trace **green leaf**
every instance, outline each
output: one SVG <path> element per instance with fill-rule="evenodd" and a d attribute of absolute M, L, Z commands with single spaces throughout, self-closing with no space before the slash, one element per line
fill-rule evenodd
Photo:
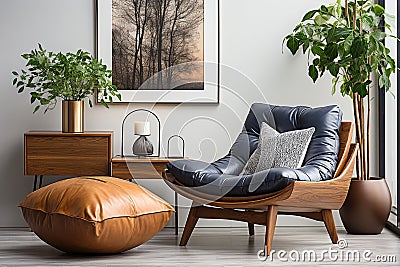
<path fill-rule="evenodd" d="M 327 43 L 331 43 L 335 41 L 336 41 L 335 34 L 336 29 L 335 28 L 331 28 L 330 30 L 329 28 L 328 35 L 326 37 L 326 41 Z"/>
<path fill-rule="evenodd" d="M 351 56 L 347 56 L 342 59 L 337 62 L 342 66 L 345 66 L 351 62 L 352 61 L 352 57 Z"/>
<path fill-rule="evenodd" d="M 108 104 L 106 103 L 104 99 L 101 99 L 101 103 L 104 107 L 109 108 Z"/>
<path fill-rule="evenodd" d="M 352 34 L 350 35 L 345 39 L 344 44 L 344 48 L 346 52 L 349 52 L 353 42 L 354 38 Z"/>
<path fill-rule="evenodd" d="M 392 26 L 390 24 L 386 23 L 385 26 L 389 31 L 390 32 L 392 32 Z"/>
<path fill-rule="evenodd" d="M 333 39 L 334 41 L 338 41 L 346 39 L 349 35 L 353 35 L 352 31 L 353 30 L 346 27 L 337 27 L 339 28 L 335 28 Z"/>
<path fill-rule="evenodd" d="M 377 70 L 379 66 L 379 60 L 375 57 L 371 57 L 371 63 L 370 61 L 371 68 L 373 71 Z"/>
<path fill-rule="evenodd" d="M 322 48 L 318 46 L 314 45 L 311 49 L 312 53 L 315 55 L 322 56 L 320 57 L 324 56 L 324 52 Z"/>
<path fill-rule="evenodd" d="M 324 5 L 322 5 L 320 9 L 322 13 L 324 13 L 325 14 L 329 12 L 327 7 Z"/>
<path fill-rule="evenodd" d="M 24 90 L 24 86 L 23 86 L 19 88 L 18 93 L 22 93 Z"/>
<path fill-rule="evenodd" d="M 337 77 L 333 77 L 332 80 L 332 89 L 331 94 L 334 95 L 336 93 L 337 89 L 337 84 L 339 80 Z"/>
<path fill-rule="evenodd" d="M 361 98 L 363 98 L 368 95 L 367 85 L 366 87 L 365 83 L 358 83 L 356 84 L 355 84 L 352 91 L 359 94 Z"/>
<path fill-rule="evenodd" d="M 379 4 L 375 4 L 373 8 L 373 12 L 374 12 L 376 16 L 380 17 L 381 16 L 385 13 L 385 9 L 380 5 Z"/>
<path fill-rule="evenodd" d="M 391 86 L 391 82 L 389 77 L 385 71 L 379 78 L 379 86 L 385 88 L 385 90 L 389 90 Z"/>
<path fill-rule="evenodd" d="M 343 42 L 339 44 L 338 47 L 338 55 L 340 59 L 344 58 L 346 56 L 346 52 L 344 48 L 344 42 Z"/>
<path fill-rule="evenodd" d="M 373 82 L 371 80 L 367 80 L 364 84 L 367 86 L 371 84 Z"/>
<path fill-rule="evenodd" d="M 327 56 L 330 61 L 333 61 L 338 55 L 338 48 L 336 43 L 329 43 L 325 48 L 324 52 L 326 56 Z"/>
<path fill-rule="evenodd" d="M 295 34 L 295 38 L 300 42 L 298 43 L 302 43 L 305 41 L 303 40 L 308 40 L 308 37 L 303 32 L 299 32 Z"/>
<path fill-rule="evenodd" d="M 339 65 L 333 63 L 328 65 L 328 69 L 332 76 L 336 77 L 338 75 L 340 67 L 339 69 Z"/>
<path fill-rule="evenodd" d="M 340 91 L 342 95 L 343 96 L 347 95 L 349 93 L 348 91 L 348 87 L 347 83 L 342 83 L 342 85 L 340 87 Z"/>
<path fill-rule="evenodd" d="M 40 108 L 40 106 L 36 106 L 33 112 L 34 113 L 36 113 Z"/>
<path fill-rule="evenodd" d="M 310 42 L 307 40 L 305 40 L 302 46 L 303 50 L 303 54 L 305 54 L 310 45 Z"/>
<path fill-rule="evenodd" d="M 286 44 L 289 50 L 291 51 L 292 55 L 295 55 L 298 50 L 300 45 L 298 40 L 296 39 L 294 35 L 291 35 L 287 37 L 287 44 Z"/>
<path fill-rule="evenodd" d="M 316 25 L 320 26 L 326 23 L 326 19 L 321 15 L 317 15 L 314 19 L 314 21 Z"/>
<path fill-rule="evenodd" d="M 14 78 L 13 83 L 11 84 L 15 85 L 17 81 L 17 78 Z"/>
<path fill-rule="evenodd" d="M 314 33 L 314 29 L 309 25 L 304 25 L 303 28 L 309 37 L 310 38 L 312 37 Z"/>
<path fill-rule="evenodd" d="M 378 41 L 382 41 L 386 36 L 386 33 L 382 32 L 378 30 L 379 31 L 375 31 L 371 33 L 371 35 L 374 39 Z"/>
<path fill-rule="evenodd" d="M 342 8 L 340 0 L 338 0 L 337 5 L 335 5 L 336 7 L 335 9 L 336 15 L 339 19 L 342 15 Z"/>
<path fill-rule="evenodd" d="M 324 65 L 321 69 L 320 67 L 320 73 L 319 77 L 322 77 L 326 70 L 326 68 Z"/>
<path fill-rule="evenodd" d="M 370 32 L 372 28 L 376 27 L 375 26 L 374 18 L 371 16 L 367 14 L 364 14 L 361 18 L 364 32 L 365 31 Z"/>
<path fill-rule="evenodd" d="M 16 76 L 18 76 L 18 73 L 15 71 L 13 71 L 12 74 Z"/>
<path fill-rule="evenodd" d="M 312 10 L 308 12 L 304 15 L 304 16 L 302 20 L 302 22 L 303 22 L 312 18 L 318 11 L 319 10 Z"/>
<path fill-rule="evenodd" d="M 350 49 L 350 52 L 353 58 L 355 58 L 359 57 L 365 53 L 367 48 L 365 43 L 363 39 L 360 37 L 356 37 L 358 38 L 355 38 Z"/>
<path fill-rule="evenodd" d="M 309 68 L 309 75 L 312 79 L 314 83 L 315 83 L 318 78 L 318 72 L 317 68 L 313 65 L 310 65 Z"/>

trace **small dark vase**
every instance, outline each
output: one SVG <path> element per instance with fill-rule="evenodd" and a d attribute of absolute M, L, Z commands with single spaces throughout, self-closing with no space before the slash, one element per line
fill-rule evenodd
<path fill-rule="evenodd" d="M 143 135 L 140 135 L 133 144 L 132 148 L 133 154 L 140 156 L 148 156 L 153 154 L 153 146 L 151 142 Z"/>
<path fill-rule="evenodd" d="M 372 177 L 370 180 L 360 180 L 353 178 L 351 182 L 348 194 L 343 206 L 340 210 L 340 216 L 346 230 L 349 234 L 380 234 L 384 227 L 389 216 L 391 208 L 391 195 L 385 179 Z"/>

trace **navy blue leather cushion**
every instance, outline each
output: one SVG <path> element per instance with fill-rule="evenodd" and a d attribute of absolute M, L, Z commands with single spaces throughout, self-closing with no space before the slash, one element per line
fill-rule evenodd
<path fill-rule="evenodd" d="M 167 164 L 169 172 L 182 184 L 193 188 L 199 191 L 218 196 L 245 196 L 265 194 L 280 190 L 296 180 L 301 181 L 319 181 L 332 179 L 338 161 L 339 141 L 339 130 L 341 125 L 342 113 L 339 107 L 335 105 L 316 108 L 312 108 L 304 106 L 291 107 L 285 106 L 279 106 L 257 103 L 252 105 L 242 131 L 226 156 L 212 163 L 207 163 L 195 160 L 180 160 Z M 239 175 L 250 156 L 257 147 L 262 122 L 265 122 L 279 132 L 283 132 L 314 127 L 315 131 L 307 151 L 302 167 L 297 169 L 283 168 L 274 168 L 250 175 Z"/>

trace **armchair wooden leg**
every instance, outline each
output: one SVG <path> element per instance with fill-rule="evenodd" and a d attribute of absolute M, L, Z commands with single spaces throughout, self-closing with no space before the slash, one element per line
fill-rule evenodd
<path fill-rule="evenodd" d="M 198 218 L 196 214 L 199 207 L 196 205 L 195 207 L 195 203 L 192 203 L 192 207 L 190 209 L 186 222 L 185 226 L 180 242 L 179 246 L 186 246 L 187 243 L 196 225 L 199 218 Z"/>
<path fill-rule="evenodd" d="M 265 256 L 269 256 L 271 251 L 275 228 L 276 224 L 278 209 L 278 207 L 273 205 L 268 207 L 267 216 L 266 228 L 265 243 Z"/>
<path fill-rule="evenodd" d="M 248 226 L 249 236 L 254 236 L 255 231 L 254 224 L 250 223 L 248 223 Z"/>
<path fill-rule="evenodd" d="M 324 223 L 327 230 L 329 234 L 331 240 L 333 244 L 337 244 L 338 240 L 338 237 L 334 221 L 333 215 L 331 210 L 322 210 L 321 212 Z"/>

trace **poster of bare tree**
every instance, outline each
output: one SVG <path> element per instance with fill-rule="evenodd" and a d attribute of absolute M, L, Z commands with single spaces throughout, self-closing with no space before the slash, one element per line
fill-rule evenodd
<path fill-rule="evenodd" d="M 199 68 L 191 69 L 180 73 L 172 70 L 172 66 L 190 62 L 203 61 L 203 0 L 113 0 L 112 7 L 112 56 L 113 82 L 120 90 L 133 89 L 176 89 L 171 87 L 171 80 L 177 79 L 173 75 L 184 76 L 192 76 L 193 81 L 203 81 L 203 69 Z M 187 84 L 182 84 L 178 89 L 203 89 L 203 83 L 194 82 Z M 156 84 L 152 84 L 152 88 L 141 88 L 145 81 L 153 77 L 157 74 Z M 169 67 L 169 71 L 162 72 Z"/>
<path fill-rule="evenodd" d="M 102 59 L 113 70 L 113 82 L 118 88 L 122 95 L 122 102 L 178 103 L 185 102 L 218 103 L 219 85 L 219 0 L 97 0 L 97 56 Z"/>

